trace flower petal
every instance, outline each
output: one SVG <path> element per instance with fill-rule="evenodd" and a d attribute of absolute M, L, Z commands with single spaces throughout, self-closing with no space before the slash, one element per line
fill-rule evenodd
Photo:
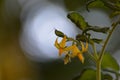
<path fill-rule="evenodd" d="M 54 44 L 57 49 L 61 48 L 60 47 L 58 43 L 58 38 L 56 38 L 55 44 Z"/>
<path fill-rule="evenodd" d="M 80 53 L 77 55 L 79 59 L 83 64 L 84 62 L 84 58 L 82 54 Z"/>
<path fill-rule="evenodd" d="M 82 55 L 82 53 L 78 48 L 76 45 L 73 45 L 72 53 L 72 57 L 74 57 L 78 55 L 78 53 L 81 53 Z"/>
<path fill-rule="evenodd" d="M 59 56 L 63 55 L 61 54 L 64 53 L 64 49 L 60 48 L 59 51 Z"/>
<path fill-rule="evenodd" d="M 59 44 L 61 48 L 64 48 L 66 44 L 66 36 L 64 36 L 64 37 L 60 43 L 61 44 Z"/>

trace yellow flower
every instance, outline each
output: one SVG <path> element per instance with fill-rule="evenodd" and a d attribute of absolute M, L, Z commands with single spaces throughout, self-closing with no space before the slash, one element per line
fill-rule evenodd
<path fill-rule="evenodd" d="M 81 44 L 82 50 L 80 51 L 76 45 L 73 45 L 72 52 L 72 57 L 76 57 L 77 56 L 80 60 L 83 64 L 84 62 L 84 60 L 83 53 L 87 51 L 88 49 L 88 44 L 87 42 L 85 47 L 82 41 Z"/>
<path fill-rule="evenodd" d="M 54 46 L 55 44 L 55 46 L 59 51 L 59 56 L 61 56 L 61 54 L 71 50 L 72 48 L 72 46 L 67 47 L 66 44 L 66 42 L 67 40 L 65 35 L 59 44 L 58 41 L 58 37 L 56 40 Z"/>
<path fill-rule="evenodd" d="M 82 54 L 82 50 L 81 52 L 76 45 L 73 45 L 73 47 L 71 57 L 76 57 L 76 55 L 83 64 L 84 62 L 84 58 Z"/>
<path fill-rule="evenodd" d="M 70 62 L 70 58 L 72 57 L 73 58 L 77 56 L 80 60 L 83 64 L 84 62 L 84 60 L 83 53 L 87 52 L 88 48 L 88 44 L 86 41 L 86 45 L 85 47 L 83 42 L 79 42 L 81 43 L 81 47 L 82 47 L 80 51 L 79 48 L 75 45 L 77 44 L 72 45 L 67 47 L 66 44 L 66 42 L 67 40 L 65 35 L 62 40 L 58 43 L 58 38 L 56 39 L 55 44 L 54 44 L 57 49 L 59 50 L 59 55 L 60 57 L 62 53 L 65 53 L 66 55 L 64 59 L 64 64 L 68 64 L 66 63 Z M 70 55 L 69 53 L 70 51 Z"/>

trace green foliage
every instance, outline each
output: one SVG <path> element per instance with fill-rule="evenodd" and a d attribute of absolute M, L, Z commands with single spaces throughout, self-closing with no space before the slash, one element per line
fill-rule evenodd
<path fill-rule="evenodd" d="M 89 8 L 107 8 L 103 5 L 105 4 L 100 0 L 98 0 L 90 1 L 88 0 L 87 4 L 86 5 L 87 10 L 89 11 Z"/>
<path fill-rule="evenodd" d="M 71 21 L 75 23 L 75 24 L 79 29 L 84 30 L 87 28 L 87 24 L 84 19 L 83 16 L 82 16 L 77 12 L 72 12 L 67 15 L 67 16 Z"/>
<path fill-rule="evenodd" d="M 92 7 L 98 8 L 96 7 L 109 8 L 111 10 L 116 11 L 120 11 L 120 1 L 118 0 L 91 0 L 93 1 L 89 0 L 88 0 L 86 6 L 87 10 L 89 10 L 89 8 L 94 8 Z"/>
<path fill-rule="evenodd" d="M 85 70 L 81 73 L 82 74 L 73 79 L 74 80 L 96 80 L 96 71 L 91 69 L 87 69 Z"/>
<path fill-rule="evenodd" d="M 88 37 L 84 35 L 79 34 L 77 35 L 76 36 L 76 40 L 85 42 L 86 40 L 88 43 Z"/>
<path fill-rule="evenodd" d="M 86 32 L 91 30 L 95 32 L 106 33 L 109 31 L 109 27 L 105 27 L 95 26 L 87 25 L 90 27 L 83 31 Z"/>
<path fill-rule="evenodd" d="M 102 39 L 92 38 L 91 40 L 96 43 L 100 44 L 100 43 L 104 41 Z"/>
<path fill-rule="evenodd" d="M 96 70 L 90 69 L 86 69 L 84 70 L 79 74 L 81 75 L 79 75 L 73 79 L 71 80 L 96 80 Z M 113 80 L 113 77 L 109 74 L 105 74 L 101 73 L 102 75 L 102 80 Z"/>
<path fill-rule="evenodd" d="M 90 31 L 91 31 L 103 33 L 107 33 L 109 31 L 109 27 L 92 26 L 90 25 L 85 21 L 84 17 L 81 16 L 83 15 L 80 15 L 77 11 L 76 13 L 75 11 L 70 13 L 66 16 L 81 30 L 82 30 L 82 34 L 80 34 L 76 35 L 76 40 L 86 42 L 86 41 L 90 43 L 94 42 L 99 44 L 100 43 L 104 40 L 100 39 L 94 38 L 91 38 L 91 34 L 87 32 Z"/>
<path fill-rule="evenodd" d="M 79 34 L 77 35 L 76 36 L 76 40 L 86 42 L 86 41 L 90 43 L 91 44 L 94 42 L 98 44 L 102 43 L 104 41 L 102 39 L 92 38 L 90 38 L 84 35 Z"/>
<path fill-rule="evenodd" d="M 108 69 L 106 68 L 110 69 L 109 68 L 116 71 L 119 71 L 119 65 L 115 59 L 116 58 L 112 57 L 112 55 L 108 53 L 105 53 L 104 58 L 103 56 L 102 64 L 101 65 L 102 69 Z"/>
<path fill-rule="evenodd" d="M 55 34 L 59 37 L 64 37 L 64 33 L 56 29 L 55 30 Z"/>
<path fill-rule="evenodd" d="M 81 33 L 77 34 L 75 39 L 67 37 L 68 40 L 73 42 L 71 43 L 74 44 L 81 49 L 81 42 L 88 43 L 92 46 L 92 54 L 89 50 L 85 53 L 88 53 L 89 56 L 94 62 L 90 64 L 94 64 L 94 63 L 96 64 L 91 66 L 96 68 L 92 69 L 86 69 L 82 71 L 80 75 L 74 78 L 73 80 L 101 80 L 101 76 L 102 78 L 102 80 L 113 80 L 113 78 L 109 73 L 112 73 L 116 75 L 116 80 L 120 79 L 117 77 L 120 76 L 119 71 L 119 65 L 115 59 L 110 53 L 104 52 L 107 50 L 105 50 L 109 40 L 114 30 L 119 23 L 120 25 L 120 20 L 116 20 L 116 22 L 110 24 L 112 28 L 105 26 L 93 26 L 89 24 L 79 12 L 71 11 L 67 16 L 76 26 L 77 27 L 82 31 Z M 118 0 L 86 0 L 86 8 L 89 12 L 89 8 L 94 8 L 92 7 L 99 8 L 97 7 L 107 9 L 111 11 L 110 16 L 109 14 L 110 18 L 120 17 L 117 15 L 120 15 L 120 1 Z M 106 40 L 104 40 L 100 38 L 92 37 L 92 33 L 91 35 L 90 31 L 97 33 L 101 33 L 106 34 L 108 33 Z M 103 45 L 99 54 L 97 52 L 95 43 L 99 44 L 103 43 Z M 56 30 L 55 29 L 55 34 L 60 37 L 63 37 L 65 34 L 60 31 Z M 108 73 L 107 74 L 103 72 L 108 72 Z M 65 58 L 68 60 L 70 59 Z M 97 72 L 97 76 L 96 74 Z"/>
<path fill-rule="evenodd" d="M 90 1 L 88 7 L 104 7 L 104 6 L 103 2 L 99 0 L 94 0 L 96 1 L 92 1 L 90 4 Z"/>
<path fill-rule="evenodd" d="M 77 12 L 72 12 L 68 14 L 67 17 L 80 29 L 85 33 L 88 33 L 86 32 L 91 30 L 96 32 L 107 33 L 109 29 L 109 27 L 105 27 L 93 26 L 89 25 L 85 20 L 84 17 Z"/>
<path fill-rule="evenodd" d="M 96 80 L 96 70 L 92 69 L 85 69 L 80 73 L 81 74 L 77 76 L 73 79 L 71 80 Z M 101 73 L 102 75 L 102 80 L 113 80 L 113 78 L 110 74 L 106 73 Z"/>

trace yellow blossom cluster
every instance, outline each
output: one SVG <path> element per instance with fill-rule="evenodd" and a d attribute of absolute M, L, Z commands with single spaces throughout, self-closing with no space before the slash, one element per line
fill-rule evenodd
<path fill-rule="evenodd" d="M 67 39 L 65 35 L 62 40 L 58 43 L 58 37 L 56 40 L 54 46 L 55 44 L 55 46 L 59 51 L 59 56 L 62 56 L 60 55 L 65 54 L 64 62 L 66 65 L 69 61 L 70 63 L 70 59 L 76 57 L 78 57 L 83 64 L 84 62 L 84 60 L 83 53 L 87 52 L 88 48 L 88 44 L 87 41 L 85 47 L 83 42 L 80 42 L 81 46 L 81 50 L 78 48 L 76 44 L 74 44 L 70 46 L 66 46 Z"/>

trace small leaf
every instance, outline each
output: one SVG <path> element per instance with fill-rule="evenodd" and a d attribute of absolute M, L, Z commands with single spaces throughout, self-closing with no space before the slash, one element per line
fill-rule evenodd
<path fill-rule="evenodd" d="M 56 30 L 55 29 L 55 34 L 59 37 L 64 37 L 64 33 L 60 31 Z"/>
<path fill-rule="evenodd" d="M 84 16 L 82 16 L 77 12 L 72 12 L 67 15 L 67 16 L 72 22 L 76 24 L 76 25 L 79 29 L 84 30 L 87 28 L 87 24 L 83 17 Z"/>
<path fill-rule="evenodd" d="M 94 42 L 98 44 L 102 42 L 104 40 L 100 39 L 94 38 L 91 39 L 85 35 L 78 34 L 76 37 L 76 40 L 84 42 L 86 42 L 86 41 L 90 43 L 91 44 Z"/>
<path fill-rule="evenodd" d="M 103 7 L 104 8 L 105 7 L 103 2 L 101 0 L 97 0 L 91 1 L 88 0 L 89 2 L 88 1 L 86 7 L 89 12 L 89 8 L 91 8 L 96 7 L 94 8 L 99 7 Z"/>
<path fill-rule="evenodd" d="M 101 39 L 92 38 L 91 40 L 96 43 L 100 44 L 103 40 Z"/>
<path fill-rule="evenodd" d="M 101 65 L 102 69 L 108 69 L 106 68 L 110 69 L 109 68 L 116 71 L 119 71 L 119 65 L 115 59 L 116 58 L 112 57 L 112 55 L 108 53 L 105 53 L 104 58 L 103 56 L 102 64 Z"/>
<path fill-rule="evenodd" d="M 107 33 L 109 31 L 109 27 L 105 27 L 95 26 L 88 25 L 89 27 L 85 30 L 84 31 L 85 34 L 86 32 L 91 30 L 91 31 L 103 33 Z"/>
<path fill-rule="evenodd" d="M 87 41 L 88 43 L 88 38 L 84 35 L 79 34 L 76 36 L 76 40 L 80 41 L 85 42 Z"/>
<path fill-rule="evenodd" d="M 104 5 L 104 3 L 100 0 L 95 0 L 94 2 L 89 5 L 89 7 L 103 7 Z"/>

